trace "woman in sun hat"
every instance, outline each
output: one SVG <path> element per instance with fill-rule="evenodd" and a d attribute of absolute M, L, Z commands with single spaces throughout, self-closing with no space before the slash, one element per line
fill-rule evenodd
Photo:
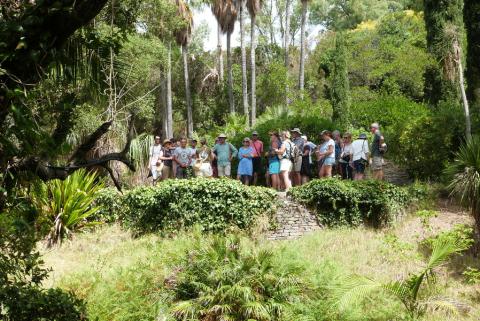
<path fill-rule="evenodd" d="M 166 139 L 163 142 L 162 146 L 162 150 L 163 154 L 160 158 L 163 162 L 163 166 L 161 179 L 164 180 L 173 178 L 173 161 L 172 148 L 172 144 L 170 140 Z"/>
<path fill-rule="evenodd" d="M 253 173 L 253 165 L 252 160 L 254 152 L 251 146 L 251 142 L 250 138 L 246 137 L 243 141 L 243 146 L 239 148 L 238 153 L 239 162 L 238 166 L 237 175 L 237 179 L 241 181 L 244 185 L 249 185 L 252 179 Z"/>

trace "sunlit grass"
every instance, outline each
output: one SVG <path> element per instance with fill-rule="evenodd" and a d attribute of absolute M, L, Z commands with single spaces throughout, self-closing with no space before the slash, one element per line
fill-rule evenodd
<path fill-rule="evenodd" d="M 176 267 L 180 258 L 196 239 L 189 233 L 184 233 L 174 238 L 162 238 L 153 234 L 134 239 L 117 225 L 100 227 L 94 232 L 77 235 L 73 240 L 45 253 L 46 265 L 54 268 L 48 285 L 54 285 L 69 289 L 88 301 L 88 309 L 91 318 L 100 320 L 155 320 L 168 309 L 171 295 L 165 286 Z M 406 221 L 391 229 L 379 231 L 365 228 L 345 228 L 321 230 L 298 240 L 274 242 L 260 240 L 255 246 L 275 248 L 277 264 L 301 264 L 305 270 L 304 275 L 320 295 L 321 299 L 300 305 L 298 309 L 308 309 L 312 316 L 319 313 L 325 316 L 316 320 L 403 320 L 405 314 L 400 304 L 391 298 L 380 296 L 373 302 L 363 302 L 340 315 L 331 304 L 328 294 L 329 289 L 342 275 L 357 274 L 383 282 L 405 278 L 409 273 L 418 271 L 424 260 L 417 247 L 421 222 L 417 217 L 411 217 Z M 479 320 L 477 308 L 480 299 L 480 286 L 464 284 L 459 272 L 465 264 L 475 264 L 475 259 L 466 257 L 440 269 L 436 290 L 441 290 L 443 295 L 453 298 L 471 308 L 469 316 L 462 316 L 462 320 Z M 447 320 L 448 316 L 440 314 L 428 314 L 423 320 Z M 441 225 L 433 222 L 434 232 L 451 228 L 451 224 L 445 224 L 443 220 Z M 455 220 L 449 220 L 452 224 L 465 218 L 460 216 Z M 244 239 L 251 245 L 256 241 Z"/>

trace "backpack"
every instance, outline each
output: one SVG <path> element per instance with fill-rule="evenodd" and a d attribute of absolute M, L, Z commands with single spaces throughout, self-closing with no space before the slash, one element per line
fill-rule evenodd
<path fill-rule="evenodd" d="M 291 160 L 289 161 L 295 162 L 297 156 L 298 157 L 300 153 L 300 152 L 298 148 L 294 143 L 290 141 L 288 144 L 289 144 L 290 148 L 285 150 L 285 158 Z"/>

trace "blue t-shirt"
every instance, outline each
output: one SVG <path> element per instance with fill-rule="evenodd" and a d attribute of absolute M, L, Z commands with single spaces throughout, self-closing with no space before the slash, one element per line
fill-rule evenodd
<path fill-rule="evenodd" d="M 241 147 L 238 152 L 238 157 L 240 160 L 238 167 L 237 174 L 240 175 L 245 175 L 252 176 L 253 174 L 253 170 L 252 157 L 254 152 L 252 147 L 244 148 L 246 147 Z M 247 155 L 247 157 L 243 156 Z"/>
<path fill-rule="evenodd" d="M 320 148 L 320 152 L 322 152 L 323 153 L 328 151 L 329 150 L 329 146 L 333 146 L 333 151 L 330 155 L 326 155 L 324 158 L 325 162 L 327 160 L 335 161 L 335 143 L 333 139 L 329 139 L 328 141 L 323 143 Z"/>

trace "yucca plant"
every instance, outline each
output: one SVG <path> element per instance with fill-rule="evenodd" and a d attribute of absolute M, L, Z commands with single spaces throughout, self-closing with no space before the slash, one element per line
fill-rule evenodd
<path fill-rule="evenodd" d="M 212 321 L 229 320 L 234 321 L 255 320 L 259 321 L 278 320 L 293 320 L 290 312 L 292 304 L 301 298 L 301 282 L 294 270 L 280 271 L 275 266 L 273 253 L 267 250 L 243 249 L 238 236 L 214 236 L 210 241 L 198 240 L 203 244 L 187 254 L 184 263 L 175 279 L 173 287 L 177 301 L 173 306 L 171 313 L 178 320 L 207 320 Z"/>
<path fill-rule="evenodd" d="M 50 230 L 47 237 L 47 246 L 50 247 L 61 242 L 66 238 L 70 237 L 72 233 L 81 229 L 99 223 L 86 221 L 87 219 L 98 211 L 98 207 L 92 206 L 96 193 L 104 187 L 103 182 L 99 181 L 96 173 L 93 172 L 89 173 L 83 169 L 76 171 L 64 180 L 55 179 L 41 184 L 43 186 L 37 187 L 33 197 L 34 203 L 44 217 L 50 223 Z"/>
<path fill-rule="evenodd" d="M 463 145 L 456 154 L 453 162 L 446 168 L 445 173 L 450 181 L 448 186 L 453 196 L 454 195 L 460 197 L 461 201 L 468 206 L 475 221 L 475 252 L 478 253 L 480 237 L 480 136 L 474 136 Z"/>
<path fill-rule="evenodd" d="M 443 310 L 452 314 L 458 314 L 462 305 L 454 300 L 433 295 L 425 290 L 435 282 L 435 270 L 447 262 L 450 257 L 454 254 L 465 250 L 465 242 L 459 239 L 439 236 L 432 243 L 432 252 L 428 261 L 425 265 L 418 273 L 412 274 L 406 279 L 385 283 L 381 283 L 371 279 L 357 275 L 348 277 L 343 280 L 339 286 L 334 287 L 335 299 L 340 310 L 344 310 L 348 307 L 360 301 L 370 297 L 375 293 L 383 292 L 396 298 L 402 303 L 411 319 L 415 320 L 427 311 Z"/>

